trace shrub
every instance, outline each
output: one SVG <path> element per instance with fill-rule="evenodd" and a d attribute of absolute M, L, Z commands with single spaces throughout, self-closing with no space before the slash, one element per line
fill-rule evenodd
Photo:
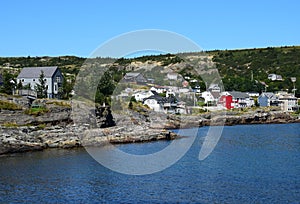
<path fill-rule="evenodd" d="M 43 124 L 40 124 L 36 127 L 40 130 L 41 130 L 45 129 L 46 125 L 45 123 L 41 123 Z"/>
<path fill-rule="evenodd" d="M 14 122 L 7 122 L 3 124 L 3 126 L 9 128 L 18 127 L 18 125 Z"/>
<path fill-rule="evenodd" d="M 6 101 L 0 100 L 0 109 L 7 110 L 22 110 L 22 107 L 14 103 L 13 103 Z"/>

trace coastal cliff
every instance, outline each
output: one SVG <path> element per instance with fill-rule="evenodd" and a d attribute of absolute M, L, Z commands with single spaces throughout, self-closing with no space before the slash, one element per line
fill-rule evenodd
<path fill-rule="evenodd" d="M 0 119 L 0 154 L 40 150 L 47 148 L 69 148 L 85 146 L 102 145 L 106 143 L 122 143 L 143 142 L 177 138 L 179 136 L 169 130 L 172 129 L 209 126 L 212 125 L 228 125 L 251 124 L 291 123 L 300 122 L 298 118 L 282 111 L 271 111 L 257 110 L 250 112 L 235 112 L 207 113 L 199 115 L 168 115 L 147 110 L 140 112 L 133 111 L 128 114 L 115 114 L 108 116 L 111 112 L 106 109 L 106 113 L 97 118 L 97 115 L 90 114 L 93 119 L 97 121 L 96 127 L 92 127 L 89 123 L 76 124 L 72 119 L 72 108 L 68 106 L 55 105 L 49 103 L 46 112 L 35 114 L 29 114 L 21 110 L 1 110 Z M 96 110 L 89 110 L 91 114 Z"/>

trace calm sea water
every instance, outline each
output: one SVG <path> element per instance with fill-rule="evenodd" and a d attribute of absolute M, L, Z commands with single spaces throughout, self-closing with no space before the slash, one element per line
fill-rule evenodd
<path fill-rule="evenodd" d="M 286 124 L 284 125 L 254 125 L 225 127 L 221 139 L 212 154 L 202 162 L 198 160 L 199 151 L 208 128 L 200 128 L 195 143 L 185 156 L 174 165 L 164 171 L 149 175 L 141 176 L 133 176 L 116 173 L 100 165 L 89 156 L 84 149 L 62 150 L 55 149 L 0 157 L 0 203 L 97 203 L 101 202 L 130 203 L 173 203 L 178 202 L 183 203 L 300 203 L 300 124 Z M 119 145 L 118 147 L 124 151 L 137 154 L 144 154 L 156 151 L 168 145 L 169 141 L 151 143 Z"/>

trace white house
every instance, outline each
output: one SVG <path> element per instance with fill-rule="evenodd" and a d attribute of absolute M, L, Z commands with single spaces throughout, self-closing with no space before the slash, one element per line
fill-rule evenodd
<path fill-rule="evenodd" d="M 220 94 L 221 90 L 218 84 L 216 84 L 212 83 L 212 85 L 211 83 L 208 89 L 209 91 L 214 92 L 219 92 Z"/>
<path fill-rule="evenodd" d="M 153 91 L 157 92 L 158 93 L 163 93 L 167 91 L 168 90 L 164 87 L 151 87 L 150 90 Z"/>
<path fill-rule="evenodd" d="M 177 80 L 178 76 L 178 74 L 174 72 L 170 72 L 167 74 L 167 78 L 170 80 Z"/>
<path fill-rule="evenodd" d="M 182 114 L 186 114 L 187 113 L 186 106 L 185 102 L 181 102 L 183 101 L 179 102 L 178 101 L 177 106 L 175 112 L 176 113 Z"/>
<path fill-rule="evenodd" d="M 47 90 L 47 97 L 50 98 L 58 98 L 59 96 L 59 90 L 62 86 L 63 80 L 63 76 L 60 70 L 57 66 L 53 66 L 49 67 L 27 67 L 23 68 L 17 78 L 17 83 L 21 82 L 23 86 L 29 85 L 33 91 L 34 90 L 35 90 L 36 85 L 39 83 L 39 79 L 42 72 L 44 73 L 44 78 Z"/>
<path fill-rule="evenodd" d="M 203 93 L 202 91 L 201 97 L 204 98 L 205 101 L 203 102 L 207 103 L 209 102 L 213 103 L 217 103 L 218 99 L 219 101 L 220 94 L 219 92 L 205 91 Z"/>
<path fill-rule="evenodd" d="M 239 107 L 250 107 L 255 105 L 255 103 L 253 98 L 249 96 L 249 94 L 242 92 L 234 91 L 232 91 L 228 93 L 232 96 L 234 97 L 232 98 L 238 100 Z"/>
<path fill-rule="evenodd" d="M 281 108 L 281 110 L 288 112 L 292 112 L 293 111 L 293 107 L 296 107 L 297 105 L 298 99 L 294 96 L 292 94 L 288 94 L 289 93 L 285 94 L 278 94 L 279 98 L 278 99 L 280 103 L 279 104 Z"/>
<path fill-rule="evenodd" d="M 144 105 L 150 106 L 149 107 L 149 108 L 157 112 L 171 113 L 174 114 L 186 114 L 186 107 L 185 102 L 178 102 L 176 98 L 174 96 L 168 97 L 162 97 L 158 95 L 153 95 L 149 97 L 144 99 Z"/>
<path fill-rule="evenodd" d="M 256 92 L 247 92 L 247 94 L 251 97 L 259 97 L 260 94 Z"/>
<path fill-rule="evenodd" d="M 178 93 L 189 93 L 190 91 L 190 89 L 188 88 L 179 88 Z"/>
<path fill-rule="evenodd" d="M 166 97 L 168 97 L 175 96 L 175 92 L 171 89 L 168 89 L 166 92 Z"/>
<path fill-rule="evenodd" d="M 281 75 L 273 74 L 269 74 L 268 77 L 269 80 L 276 81 L 282 81 L 283 79 Z"/>
<path fill-rule="evenodd" d="M 126 89 L 122 90 L 120 94 L 111 96 L 112 97 L 118 100 L 122 100 L 130 97 L 133 95 L 134 91 L 132 88 L 127 87 L 128 88 L 124 88 Z"/>
<path fill-rule="evenodd" d="M 164 112 L 164 109 L 162 101 L 162 97 L 161 97 L 157 95 L 152 95 L 154 96 L 151 96 L 145 99 L 144 100 L 143 104 L 148 106 L 151 109 L 157 112 Z"/>
<path fill-rule="evenodd" d="M 153 91 L 149 91 L 151 90 L 148 91 L 138 92 L 134 94 L 133 95 L 137 101 L 142 101 L 146 98 L 150 97 L 150 96 L 154 95 Z"/>

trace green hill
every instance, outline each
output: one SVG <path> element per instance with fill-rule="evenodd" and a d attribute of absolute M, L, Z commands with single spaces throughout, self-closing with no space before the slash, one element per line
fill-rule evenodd
<path fill-rule="evenodd" d="M 254 49 L 219 51 L 212 51 L 207 54 L 214 55 L 213 59 L 223 79 L 225 89 L 230 90 L 251 91 L 257 87 L 259 92 L 260 85 L 252 82 L 258 81 L 265 82 L 268 86 L 268 91 L 292 90 L 292 83 L 290 79 L 292 77 L 297 77 L 298 81 L 296 87 L 300 87 L 300 46 L 295 46 L 291 47 L 283 47 Z M 283 76 L 283 81 L 273 81 L 268 80 L 268 74 L 272 73 L 273 73 Z M 299 89 L 296 93 L 300 94 Z M 251 80 L 253 76 L 253 80 Z"/>
<path fill-rule="evenodd" d="M 300 46 L 290 46 L 288 47 L 273 47 L 254 49 L 232 50 L 216 50 L 206 52 L 206 55 L 212 59 L 218 69 L 223 81 L 226 90 L 231 90 L 255 92 L 260 92 L 265 89 L 264 83 L 268 85 L 267 90 L 272 91 L 287 90 L 291 91 L 293 87 L 290 77 L 297 77 L 296 88 L 298 88 L 297 95 L 300 96 Z M 66 77 L 75 76 L 86 59 L 81 57 L 72 56 L 46 57 L 0 57 L 0 74 L 7 72 L 11 73 L 15 78 L 22 67 L 35 66 L 59 66 Z M 146 63 L 147 62 L 156 63 L 161 67 L 183 62 L 182 58 L 169 54 L 164 55 L 147 56 L 130 59 L 126 59 L 98 58 L 105 63 L 114 63 L 113 68 L 122 72 L 112 72 L 116 74 L 124 73 L 124 70 L 129 70 L 128 65 L 134 62 Z M 268 74 L 273 73 L 283 76 L 283 81 L 272 81 L 268 80 Z M 182 68 L 180 74 L 201 78 L 190 73 L 188 68 Z M 185 53 L 181 56 L 203 56 L 203 53 Z M 202 81 L 201 87 L 204 91 L 205 88 Z"/>

